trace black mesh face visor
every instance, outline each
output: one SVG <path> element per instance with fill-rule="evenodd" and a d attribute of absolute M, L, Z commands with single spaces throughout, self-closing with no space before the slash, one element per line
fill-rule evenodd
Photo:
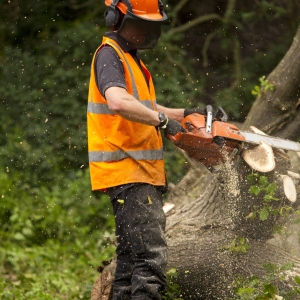
<path fill-rule="evenodd" d="M 118 31 L 128 42 L 133 48 L 140 49 L 153 49 L 156 45 L 159 38 L 161 34 L 161 26 L 166 19 L 166 18 L 162 17 L 162 20 L 157 21 L 144 19 L 136 16 L 127 10 L 127 14 L 125 15 Z"/>

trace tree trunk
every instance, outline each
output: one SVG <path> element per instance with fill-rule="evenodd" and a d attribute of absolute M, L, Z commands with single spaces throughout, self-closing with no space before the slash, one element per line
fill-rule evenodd
<path fill-rule="evenodd" d="M 247 218 L 254 210 L 254 205 L 262 208 L 263 198 L 249 194 L 249 184 L 246 176 L 252 172 L 240 158 L 233 168 L 226 168 L 218 175 L 211 175 L 209 179 L 210 183 L 199 198 L 185 200 L 185 204 L 177 208 L 168 219 L 167 226 L 167 237 L 169 248 L 169 267 L 177 268 L 179 276 L 178 280 L 184 299 L 226 299 L 233 295 L 233 284 L 239 276 L 249 277 L 255 275 L 261 278 L 265 275 L 264 264 L 272 263 L 278 266 L 290 261 L 294 263 L 293 275 L 300 275 L 299 247 L 299 226 L 290 220 L 300 219 L 296 215 L 286 218 L 282 216 L 270 216 L 264 221 L 254 218 Z M 299 110 L 300 100 L 300 26 L 291 47 L 274 71 L 267 77 L 266 82 L 274 87 L 274 90 L 261 88 L 260 94 L 254 104 L 244 125 L 245 130 L 252 125 L 269 134 L 296 140 L 300 138 L 300 115 Z M 295 167 L 291 167 L 288 160 L 277 152 L 275 160 L 276 164 L 275 170 L 266 174 L 258 174 L 267 176 L 269 182 L 278 182 L 278 174 L 288 174 L 289 169 L 298 170 L 299 162 L 299 156 L 294 153 L 290 155 L 293 159 Z M 280 212 L 280 207 L 289 206 L 298 209 L 299 196 L 295 204 L 289 203 L 280 187 L 276 195 L 280 199 L 275 205 Z M 280 225 L 286 228 L 285 235 L 273 234 L 275 227 Z M 292 278 L 286 277 L 290 279 L 281 283 L 287 290 Z M 291 227 L 293 233 L 288 233 Z M 191 182 L 193 177 L 188 177 Z"/>
<path fill-rule="evenodd" d="M 269 241 L 273 237 L 274 225 L 284 223 L 284 218 L 280 216 L 271 216 L 263 222 L 257 218 L 247 218 L 254 210 L 254 206 L 262 207 L 263 195 L 255 196 L 250 195 L 248 191 L 250 186 L 246 178 L 253 171 L 240 159 L 233 167 L 227 167 L 217 175 L 210 175 L 211 182 L 197 199 L 177 209 L 168 219 L 166 232 L 169 248 L 169 268 L 174 267 L 178 270 L 179 277 L 178 281 L 184 299 L 227 299 L 233 295 L 233 283 L 239 276 L 248 277 L 255 275 L 259 277 L 265 275 L 263 265 L 269 263 L 280 265 L 292 261 L 295 265 L 293 272 L 300 273 L 300 259 L 293 256 Z M 267 174 L 260 174 L 268 177 L 269 183 L 278 180 L 278 173 L 286 172 L 288 165 L 285 158 L 276 158 L 277 166 L 274 171 Z M 281 207 L 291 205 L 284 196 L 282 190 L 277 190 L 276 195 L 281 198 L 274 205 L 279 211 Z M 294 210 L 298 205 L 294 204 Z M 286 284 L 291 284 L 289 280 Z"/>
<path fill-rule="evenodd" d="M 259 95 L 249 113 L 244 124 L 245 129 L 252 125 L 255 126 L 269 135 L 275 135 L 295 140 L 300 139 L 300 112 L 299 114 L 300 105 L 300 26 L 299 26 L 295 36 L 291 47 L 275 69 L 270 74 L 266 79 L 267 83 L 273 86 L 274 90 L 268 89 L 262 87 Z"/>

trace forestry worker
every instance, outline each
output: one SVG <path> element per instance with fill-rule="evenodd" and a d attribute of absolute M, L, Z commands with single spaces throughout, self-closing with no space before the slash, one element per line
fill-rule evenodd
<path fill-rule="evenodd" d="M 161 32 L 161 26 L 167 18 L 160 0 L 105 0 L 107 10 L 105 16 L 106 25 L 111 29 L 103 38 L 102 43 L 96 51 L 92 62 L 88 101 L 88 138 L 89 164 L 92 189 L 105 191 L 109 194 L 115 216 L 117 244 L 117 264 L 113 287 L 113 299 L 133 299 L 138 300 L 161 299 L 161 292 L 166 284 L 165 268 L 167 263 L 167 244 L 164 236 L 165 224 L 165 217 L 162 207 L 162 194 L 167 191 L 166 177 L 164 167 L 162 138 L 160 128 L 168 135 L 174 135 L 180 131 L 185 131 L 179 122 L 187 115 L 195 112 L 204 113 L 204 109 L 177 109 L 164 107 L 157 103 L 153 81 L 150 73 L 140 58 L 138 49 L 154 49 Z"/>

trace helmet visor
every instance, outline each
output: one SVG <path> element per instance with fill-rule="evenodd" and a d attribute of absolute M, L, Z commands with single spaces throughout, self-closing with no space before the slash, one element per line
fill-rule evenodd
<path fill-rule="evenodd" d="M 153 49 L 156 45 L 159 38 L 161 34 L 161 26 L 164 21 L 151 21 L 134 16 L 134 18 L 128 14 L 126 14 L 119 29 L 118 28 L 118 33 L 123 36 L 126 40 L 133 48 L 140 49 Z"/>

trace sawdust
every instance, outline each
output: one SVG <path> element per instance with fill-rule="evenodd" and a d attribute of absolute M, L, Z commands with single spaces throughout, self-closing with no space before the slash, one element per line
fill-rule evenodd
<path fill-rule="evenodd" d="M 226 215 L 232 222 L 239 217 L 240 213 L 239 209 L 240 195 L 239 176 L 234 164 L 233 160 L 229 157 L 227 151 L 222 151 L 222 154 L 225 159 L 225 161 L 222 165 L 220 172 L 220 178 L 222 183 L 221 187 L 223 190 L 226 206 Z"/>

